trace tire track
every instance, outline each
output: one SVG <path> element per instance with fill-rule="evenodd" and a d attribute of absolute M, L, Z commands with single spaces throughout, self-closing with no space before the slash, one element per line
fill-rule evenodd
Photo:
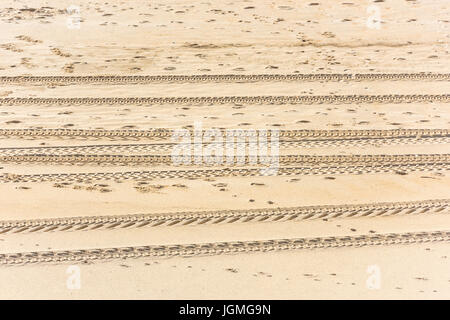
<path fill-rule="evenodd" d="M 223 210 L 188 212 L 179 212 L 171 214 L 133 214 L 127 215 L 105 216 L 74 217 L 28 220 L 0 221 L 0 234 L 11 233 L 23 233 L 46 232 L 82 231 L 105 229 L 153 227 L 167 227 L 184 225 L 209 225 L 254 222 L 269 222 L 298 221 L 320 219 L 351 218 L 426 214 L 449 213 L 450 199 L 401 202 L 389 202 L 347 205 L 331 205 L 257 209 L 237 210 Z"/>
<path fill-rule="evenodd" d="M 0 84 L 6 85 L 8 84 L 63 85 L 86 84 L 105 84 L 109 85 L 120 84 L 139 84 L 162 83 L 194 83 L 217 82 L 256 82 L 315 81 L 377 81 L 381 80 L 388 81 L 400 81 L 404 80 L 423 81 L 450 81 L 450 74 L 446 73 L 393 73 L 389 74 L 381 73 L 375 74 L 252 74 L 248 75 L 234 74 L 212 75 L 165 75 L 123 76 L 116 75 L 110 76 L 105 75 L 101 76 L 4 76 L 0 77 Z"/>
<path fill-rule="evenodd" d="M 403 95 L 391 94 L 387 95 L 345 95 L 285 96 L 252 96 L 192 97 L 131 97 L 125 98 L 119 97 L 97 98 L 92 97 L 68 98 L 0 98 L 0 106 L 50 106 L 54 105 L 61 106 L 102 105 L 208 105 L 235 104 L 247 104 L 251 105 L 260 104 L 339 104 L 362 103 L 414 103 L 435 102 L 450 103 L 450 94 Z"/>
<path fill-rule="evenodd" d="M 126 180 L 136 181 L 158 179 L 197 179 L 219 177 L 244 177 L 267 176 L 322 175 L 354 174 L 356 175 L 374 173 L 393 173 L 405 175 L 411 172 L 431 172 L 448 171 L 450 168 L 448 161 L 436 161 L 420 162 L 414 161 L 410 163 L 357 163 L 345 165 L 337 165 L 331 164 L 320 166 L 282 167 L 236 168 L 210 169 L 170 170 L 137 171 L 117 172 L 71 173 L 37 174 L 17 174 L 5 173 L 0 175 L 0 183 L 51 182 L 86 182 L 115 180 L 119 181 Z"/>
<path fill-rule="evenodd" d="M 99 145 L 67 146 L 50 146 L 28 147 L 20 147 L 0 148 L 0 156 L 30 155 L 62 155 L 85 154 L 96 154 L 94 155 L 113 153 L 115 152 L 125 154 L 147 152 L 171 152 L 178 145 L 184 146 L 184 148 L 192 147 L 195 149 L 197 144 L 155 143 L 151 144 L 121 144 Z M 381 138 L 359 139 L 351 139 L 345 140 L 341 139 L 315 140 L 307 140 L 279 141 L 279 147 L 282 149 L 295 148 L 312 148 L 331 147 L 335 148 L 349 146 L 357 147 L 376 146 L 419 145 L 446 144 L 450 144 L 450 135 L 449 137 L 429 138 L 397 138 L 387 139 Z M 202 144 L 202 146 L 217 144 L 215 142 Z M 244 146 L 248 146 L 247 142 Z"/>
<path fill-rule="evenodd" d="M 222 156 L 218 157 L 188 156 L 189 157 L 166 155 L 87 155 L 78 154 L 76 155 L 28 155 L 0 156 L 0 163 L 34 163 L 57 164 L 94 164 L 127 165 L 147 164 L 148 165 L 190 166 L 194 165 L 213 166 L 222 166 L 267 165 L 275 162 L 281 165 L 295 165 L 318 166 L 336 165 L 337 166 L 357 164 L 355 165 L 370 164 L 376 165 L 389 163 L 390 164 L 406 165 L 413 164 L 441 163 L 450 164 L 450 154 L 415 154 L 393 155 L 386 154 L 376 155 L 364 155 L 360 154 L 350 155 L 326 155 L 322 156 L 306 155 L 298 155 L 260 156 L 256 155 L 236 156 L 228 157 Z"/>
<path fill-rule="evenodd" d="M 383 139 L 406 138 L 446 138 L 450 137 L 450 129 L 410 129 L 364 130 L 301 130 L 269 130 L 265 131 L 270 138 L 275 133 L 279 138 L 290 139 L 310 139 L 315 141 L 324 140 L 342 140 Z M 160 128 L 145 130 L 114 130 L 92 129 L 0 129 L 0 136 L 9 137 L 37 137 L 42 138 L 47 137 L 51 137 L 116 138 L 131 138 L 136 139 L 145 138 L 159 140 L 171 139 L 176 131 L 176 129 Z M 257 131 L 238 129 L 231 129 L 234 137 L 247 137 L 253 135 L 259 135 Z M 192 136 L 203 136 L 206 131 L 197 131 L 191 130 L 187 132 Z M 221 130 L 223 136 L 226 134 L 226 130 Z"/>
<path fill-rule="evenodd" d="M 50 251 L 42 251 L 18 253 L 10 253 L 0 254 L 0 265 L 16 265 L 50 263 L 89 262 L 148 257 L 166 258 L 173 257 L 189 257 L 258 252 L 268 252 L 292 250 L 336 248 L 351 247 L 380 246 L 437 242 L 450 242 L 450 231 L 435 231 L 429 232 L 391 233 L 374 235 L 304 238 L 246 241 L 202 243 L 170 245 L 156 245 L 89 249 Z"/>

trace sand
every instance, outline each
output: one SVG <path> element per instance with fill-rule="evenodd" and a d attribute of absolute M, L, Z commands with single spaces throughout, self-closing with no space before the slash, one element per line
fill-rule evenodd
<path fill-rule="evenodd" d="M 0 234 L 0 275 L 2 299 L 324 299 L 449 299 L 450 290 L 448 238 L 435 236 L 434 242 L 291 250 L 168 257 L 11 264 L 11 254 L 39 251 L 74 250 L 161 245 L 173 245 L 300 238 L 380 235 L 450 230 L 449 204 L 445 202 L 439 212 L 388 209 L 384 216 L 324 217 L 307 220 L 276 220 L 269 213 L 266 221 L 225 220 L 220 223 L 188 223 L 188 214 L 214 211 L 266 209 L 270 212 L 292 207 L 342 205 L 410 203 L 438 199 L 448 200 L 450 188 L 447 161 L 437 170 L 432 162 L 419 165 L 413 170 L 354 172 L 261 176 L 131 178 L 104 180 L 25 182 L 0 180 L 0 233 L 9 221 L 19 221 L 25 225 L 41 219 L 54 223 L 61 218 L 118 216 L 142 214 L 160 216 L 180 213 L 182 224 L 155 226 L 120 225 L 109 228 L 78 230 L 15 229 Z M 0 76 L 25 76 L 164 75 L 370 73 L 449 73 L 449 7 L 445 1 L 413 1 L 339 2 L 328 0 L 309 2 L 238 1 L 197 3 L 181 0 L 146 3 L 135 1 L 79 4 L 79 17 L 67 13 L 67 5 L 58 1 L 2 1 L 0 13 Z M 1 104 L 0 129 L 71 129 L 114 130 L 191 129 L 200 122 L 203 129 L 308 130 L 377 130 L 414 129 L 450 130 L 449 99 L 443 101 L 396 103 L 372 102 L 304 104 L 239 103 L 209 104 L 175 103 L 161 104 Z M 1 84 L 0 98 L 218 97 L 239 96 L 434 95 L 449 94 L 449 80 L 381 80 L 204 82 L 37 84 L 24 83 Z M 41 153 L 137 155 L 170 154 L 169 139 L 121 137 L 17 136 L 0 135 L 0 155 Z M 383 141 L 370 138 L 342 143 L 333 138 L 318 144 L 305 138 L 280 148 L 280 155 L 363 155 L 450 154 L 450 137 L 446 134 L 438 138 L 388 138 Z M 191 166 L 136 164 L 14 162 L 0 162 L 0 175 L 22 175 L 142 171 L 189 170 L 213 168 L 202 164 Z M 367 26 L 369 5 L 380 9 L 379 29 Z M 80 268 L 80 288 L 66 285 L 73 265 Z M 167 144 L 165 149 L 147 147 L 133 148 L 128 145 Z M 70 151 L 54 148 L 71 146 Z"/>

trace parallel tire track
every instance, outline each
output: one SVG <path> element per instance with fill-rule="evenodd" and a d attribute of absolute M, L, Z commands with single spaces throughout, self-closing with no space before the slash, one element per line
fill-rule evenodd
<path fill-rule="evenodd" d="M 66 146 L 49 146 L 27 147 L 22 147 L 0 148 L 0 156 L 31 155 L 60 155 L 87 154 L 93 154 L 98 155 L 116 153 L 127 154 L 149 152 L 170 152 L 179 144 L 173 143 L 155 143 L 151 144 L 120 144 L 98 145 Z M 282 149 L 297 148 L 315 148 L 332 147 L 334 148 L 348 146 L 356 147 L 377 146 L 413 145 L 446 144 L 450 144 L 450 137 L 442 137 L 438 138 L 398 138 L 386 139 L 382 138 L 358 139 L 350 139 L 346 140 L 340 139 L 316 140 L 307 140 L 279 141 L 279 147 Z M 195 147 L 195 144 L 185 146 L 186 148 Z"/>
<path fill-rule="evenodd" d="M 136 181 L 158 179 L 196 179 L 220 177 L 243 177 L 266 176 L 280 176 L 313 175 L 356 174 L 355 175 L 374 173 L 394 173 L 404 175 L 411 172 L 431 172 L 448 171 L 450 168 L 449 162 L 423 162 L 421 163 L 414 162 L 405 164 L 393 163 L 359 163 L 344 165 L 305 166 L 297 167 L 287 167 L 273 168 L 269 167 L 249 168 L 198 169 L 184 170 L 164 170 L 142 171 L 114 172 L 74 173 L 36 174 L 16 174 L 6 173 L 0 175 L 0 183 L 53 182 L 84 182 L 116 180 L 120 181 L 125 180 Z"/>
<path fill-rule="evenodd" d="M 51 251 L 44 251 L 0 254 L 0 265 L 12 265 L 50 263 L 77 262 L 151 257 L 165 258 L 172 257 L 188 257 L 212 255 L 279 251 L 308 249 L 375 246 L 438 242 L 450 242 L 450 231 L 435 231 L 429 232 L 395 233 L 374 235 L 304 238 L 246 241 L 169 245 L 157 245 L 90 249 Z"/>
<path fill-rule="evenodd" d="M 253 222 L 272 222 L 343 218 L 370 217 L 444 213 L 449 213 L 450 199 L 403 202 L 392 202 L 346 205 L 331 205 L 257 209 L 239 210 L 224 210 L 189 212 L 182 212 L 167 214 L 139 214 L 108 216 L 100 216 L 57 218 L 29 220 L 0 221 L 0 233 L 22 233 L 91 230 L 105 229 L 130 228 L 188 225 L 208 225 Z"/>
<path fill-rule="evenodd" d="M 279 138 L 290 139 L 306 139 L 323 140 L 331 139 L 335 140 L 372 139 L 417 138 L 446 138 L 450 137 L 450 129 L 402 129 L 372 130 L 367 130 L 266 130 L 268 138 L 275 133 Z M 176 129 L 160 128 L 148 130 L 114 130 L 92 129 L 0 129 L 0 136 L 9 137 L 56 137 L 111 138 L 135 138 L 133 139 L 145 138 L 159 140 L 172 139 Z M 247 137 L 252 135 L 252 131 L 248 130 L 234 129 L 230 129 L 233 130 L 233 136 L 243 136 Z M 190 130 L 190 136 L 203 136 L 204 131 L 196 131 Z M 222 134 L 225 135 L 226 131 L 222 130 Z"/>
<path fill-rule="evenodd" d="M 267 165 L 275 162 L 281 165 L 329 166 L 330 165 L 340 166 L 345 165 L 370 165 L 396 164 L 400 165 L 419 164 L 431 164 L 435 163 L 450 164 L 450 154 L 413 154 L 391 155 L 386 154 L 376 155 L 326 155 L 322 156 L 306 155 L 252 156 L 235 156 L 227 158 L 223 157 L 204 157 L 200 156 L 178 157 L 172 157 L 172 155 L 89 155 L 78 154 L 74 155 L 24 155 L 0 156 L 0 163 L 31 163 L 66 164 L 86 163 L 99 164 L 119 164 L 123 165 L 130 164 L 165 165 L 196 165 L 201 164 L 207 166 L 220 166 Z"/>
<path fill-rule="evenodd" d="M 118 84 L 138 84 L 161 83 L 191 83 L 214 82 L 272 82 L 295 81 L 375 81 L 379 80 L 390 81 L 413 80 L 444 81 L 450 81 L 450 74 L 446 73 L 397 73 L 385 74 L 380 73 L 376 74 L 252 74 L 248 75 L 234 74 L 212 75 L 160 75 L 128 76 L 101 75 L 99 76 L 4 76 L 0 77 L 0 84 L 33 84 L 44 85 L 51 84 L 55 85 L 84 84 L 105 84 L 109 85 Z"/>
<path fill-rule="evenodd" d="M 402 95 L 392 94 L 386 95 L 335 95 L 295 96 L 223 96 L 219 97 L 215 96 L 207 97 L 130 97 L 126 98 L 118 97 L 97 98 L 91 97 L 67 98 L 0 98 L 0 106 L 52 106 L 50 105 L 63 106 L 100 105 L 165 105 L 170 104 L 183 105 L 187 104 L 192 105 L 244 104 L 338 104 L 361 103 L 410 103 L 439 102 L 446 103 L 450 102 L 450 94 Z"/>

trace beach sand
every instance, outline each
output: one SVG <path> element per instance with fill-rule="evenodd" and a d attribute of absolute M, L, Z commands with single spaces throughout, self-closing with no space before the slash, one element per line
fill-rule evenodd
<path fill-rule="evenodd" d="M 87 2 L 68 10 L 65 2 L 3 0 L 0 13 L 0 155 L 171 155 L 170 139 L 122 136 L 134 130 L 178 129 L 263 130 L 341 130 L 342 134 L 355 130 L 442 130 L 442 136 L 431 138 L 422 136 L 354 139 L 343 143 L 336 137 L 291 138 L 292 143 L 280 146 L 279 155 L 448 155 L 450 150 L 450 117 L 448 96 L 450 85 L 449 79 L 390 80 L 386 77 L 375 80 L 262 81 L 136 82 L 63 83 L 59 82 L 31 83 L 21 80 L 9 84 L 2 80 L 13 76 L 92 76 L 316 74 L 374 74 L 449 73 L 450 7 L 446 1 L 283 1 L 214 1 L 197 3 L 181 0 L 155 2 L 129 1 Z M 450 230 L 448 159 L 385 171 L 391 162 L 374 161 L 373 168 L 365 171 L 364 163 L 345 164 L 342 172 L 334 171 L 335 163 L 314 174 L 207 176 L 166 176 L 153 178 L 138 176 L 104 179 L 94 173 L 217 169 L 221 166 L 133 163 L 77 163 L 73 161 L 50 163 L 20 160 L 0 162 L 0 265 L 1 299 L 450 299 L 450 249 L 447 236 L 433 236 L 433 242 L 389 243 L 308 249 L 276 250 L 223 254 L 52 262 L 12 264 L 13 254 L 38 251 L 75 250 L 161 245 L 214 244 L 222 242 L 379 235 Z M 358 95 L 370 101 L 310 103 L 244 103 L 237 101 L 221 103 L 89 103 L 6 103 L 6 98 L 103 98 L 156 97 L 335 96 Z M 383 203 L 389 208 L 384 216 L 319 216 L 314 219 L 274 219 L 273 212 L 287 208 L 372 204 Z M 92 228 L 95 219 L 139 214 L 158 217 L 179 213 L 181 223 L 150 226 L 109 222 L 111 227 Z M 219 223 L 189 221 L 189 214 L 267 209 L 267 219 L 247 221 L 229 218 Z M 22 228 L 40 218 L 55 225 L 60 218 L 89 217 L 86 230 L 42 229 Z M 442 199 L 441 210 L 394 210 L 392 203 L 410 203 Z M 44 181 L 21 181 L 26 175 L 91 173 L 88 178 Z M 433 101 L 376 102 L 375 95 L 436 95 Z M 3 129 L 13 130 L 64 129 L 66 133 L 25 135 L 3 133 Z M 109 131 L 112 136 L 74 135 L 66 132 L 87 129 Z M 72 288 L 68 283 L 73 265 L 80 271 L 80 288 Z M 371 18 L 374 12 L 380 14 L 379 24 Z M 166 144 L 165 148 L 134 145 Z M 15 226 L 8 231 L 10 220 Z"/>

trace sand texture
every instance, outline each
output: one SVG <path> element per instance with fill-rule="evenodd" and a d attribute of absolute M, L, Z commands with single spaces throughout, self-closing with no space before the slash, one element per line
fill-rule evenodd
<path fill-rule="evenodd" d="M 0 7 L 0 277 L 3 299 L 450 299 L 450 66 L 450 7 L 447 1 L 266 1 L 196 2 L 181 0 L 153 2 L 131 1 L 86 2 L 72 6 L 64 1 L 3 0 Z M 245 137 L 233 146 L 234 155 L 225 162 L 226 134 L 231 132 Z M 181 144 L 191 152 L 180 164 L 172 156 Z M 267 155 L 262 144 L 253 144 L 253 135 L 268 142 Z"/>

